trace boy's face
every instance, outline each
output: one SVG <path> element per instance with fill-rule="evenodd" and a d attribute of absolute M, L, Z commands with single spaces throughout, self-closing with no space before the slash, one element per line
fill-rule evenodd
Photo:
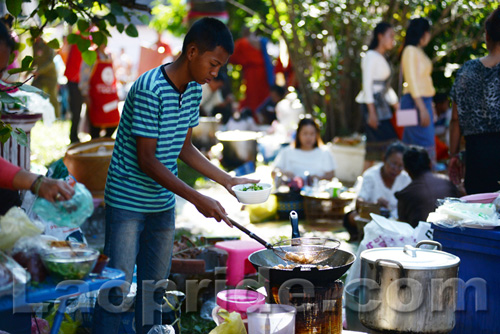
<path fill-rule="evenodd" d="M 191 78 L 195 81 L 200 84 L 208 83 L 218 76 L 218 72 L 223 65 L 227 63 L 230 55 L 225 49 L 218 45 L 214 50 L 205 52 L 200 54 L 199 50 L 195 45 L 191 45 L 188 50 L 189 67 Z"/>

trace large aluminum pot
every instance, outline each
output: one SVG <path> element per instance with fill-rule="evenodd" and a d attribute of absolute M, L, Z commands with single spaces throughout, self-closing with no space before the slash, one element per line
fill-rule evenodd
<path fill-rule="evenodd" d="M 194 127 L 192 131 L 192 136 L 191 138 L 192 142 L 197 148 L 209 150 L 212 146 L 216 144 L 216 138 L 215 134 L 219 129 L 220 122 L 221 118 L 220 114 L 216 114 L 218 115 L 214 117 L 200 117 L 198 126 Z"/>
<path fill-rule="evenodd" d="M 361 253 L 361 275 L 363 286 L 360 292 L 360 310 L 359 317 L 362 324 L 371 329 L 382 332 L 415 333 L 448 333 L 455 327 L 455 315 L 458 278 L 458 269 L 460 260 L 457 256 L 441 251 L 441 244 L 433 241 L 424 241 L 417 244 L 417 248 L 411 246 L 370 249 Z M 438 246 L 438 250 L 424 249 L 418 247 L 423 244 L 430 244 Z"/>
<path fill-rule="evenodd" d="M 228 169 L 234 169 L 242 165 L 247 162 L 255 162 L 257 154 L 257 140 L 262 135 L 258 132 L 233 130 L 233 131 L 216 132 L 216 138 L 223 144 L 222 157 L 223 155 L 221 162 L 222 166 Z"/>

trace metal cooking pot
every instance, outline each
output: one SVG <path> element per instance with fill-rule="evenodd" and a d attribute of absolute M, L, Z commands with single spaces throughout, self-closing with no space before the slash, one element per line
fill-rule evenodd
<path fill-rule="evenodd" d="M 220 114 L 218 114 L 214 117 L 200 117 L 198 126 L 197 126 L 192 129 L 192 142 L 197 148 L 202 149 L 209 149 L 216 144 L 216 140 L 215 133 L 219 130 L 219 126 L 221 118 Z"/>
<path fill-rule="evenodd" d="M 400 333 L 449 333 L 455 326 L 455 313 L 458 280 L 457 276 L 460 260 L 457 256 L 441 251 L 441 244 L 433 241 L 423 241 L 418 243 L 416 248 L 411 246 L 370 249 L 361 253 L 361 276 L 363 285 L 360 291 L 360 310 L 359 317 L 362 324 L 371 329 L 384 332 L 394 331 Z M 438 250 L 423 249 L 419 248 L 423 243 L 437 246 Z"/>
<path fill-rule="evenodd" d="M 257 140 L 261 135 L 259 132 L 234 130 L 236 131 L 230 131 L 218 132 L 215 134 L 217 139 L 223 144 L 223 148 L 222 153 L 223 157 L 221 161 L 222 166 L 228 169 L 234 169 L 242 165 L 247 162 L 255 162 L 257 154 Z"/>

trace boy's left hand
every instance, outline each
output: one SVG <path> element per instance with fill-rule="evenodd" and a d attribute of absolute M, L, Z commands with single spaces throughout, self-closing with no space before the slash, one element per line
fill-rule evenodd
<path fill-rule="evenodd" d="M 232 189 L 232 187 L 239 184 L 252 183 L 259 183 L 260 181 L 261 180 L 247 178 L 239 177 L 232 177 L 229 183 L 225 186 L 228 191 L 234 196 L 236 196 Z"/>

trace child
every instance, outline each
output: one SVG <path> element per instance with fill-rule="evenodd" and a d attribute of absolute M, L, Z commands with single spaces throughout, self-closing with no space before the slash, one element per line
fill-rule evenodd
<path fill-rule="evenodd" d="M 117 134 L 112 160 L 109 169 L 105 193 L 106 211 L 106 233 L 104 253 L 110 257 L 109 266 L 123 270 L 128 284 L 132 281 L 134 266 L 137 261 L 137 293 L 135 307 L 136 333 L 147 333 L 154 324 L 161 324 L 161 315 L 159 311 L 165 287 L 157 282 L 168 277 L 171 263 L 175 225 L 175 194 L 193 203 L 202 214 L 231 225 L 221 204 L 217 201 L 196 191 L 177 178 L 177 157 L 201 173 L 222 185 L 231 193 L 231 187 L 237 184 L 259 181 L 233 177 L 211 164 L 191 143 L 192 128 L 198 124 L 201 85 L 214 79 L 233 51 L 234 46 L 231 34 L 224 24 L 214 18 L 203 18 L 194 24 L 185 37 L 181 56 L 173 62 L 148 71 L 139 77 L 128 94 Z M 120 326 L 120 312 L 124 311 L 123 295 L 127 295 L 129 285 L 118 292 L 113 289 L 101 292 L 94 316 L 93 333 L 117 333 Z"/>

